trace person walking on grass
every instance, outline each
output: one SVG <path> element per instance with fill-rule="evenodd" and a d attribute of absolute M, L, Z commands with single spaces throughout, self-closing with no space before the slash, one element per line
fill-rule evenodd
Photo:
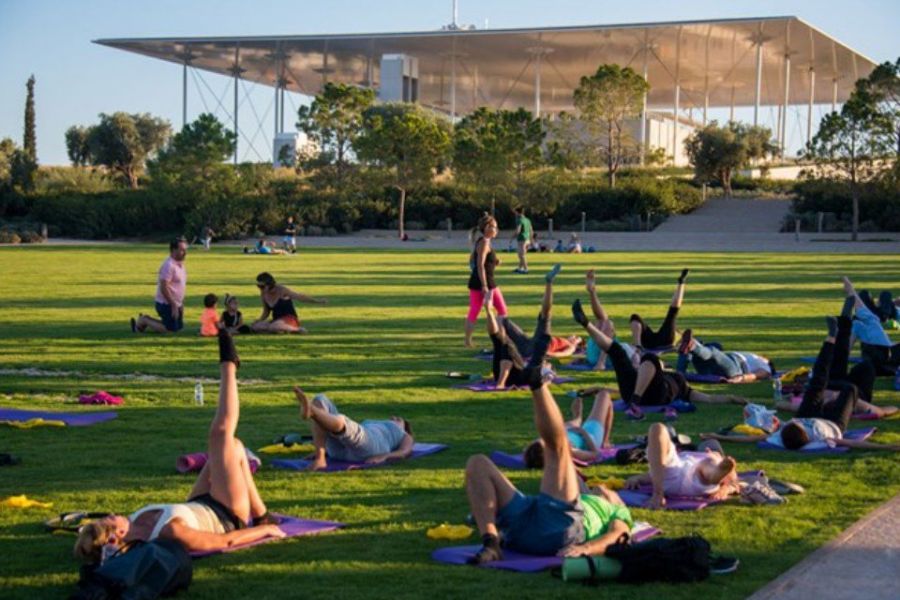
<path fill-rule="evenodd" d="M 470 277 L 468 282 L 469 296 L 469 308 L 465 325 L 465 347 L 473 347 L 472 337 L 479 313 L 483 306 L 493 305 L 500 317 L 507 317 L 508 311 L 501 290 L 497 286 L 494 276 L 496 267 L 501 263 L 492 248 L 492 241 L 498 233 L 497 221 L 488 213 L 484 213 L 476 226 L 470 233 L 470 238 L 474 243 L 472 252 L 470 256 Z"/>
<path fill-rule="evenodd" d="M 184 301 L 186 289 L 187 273 L 184 264 L 187 252 L 187 240 L 180 236 L 169 243 L 170 255 L 162 264 L 158 272 L 155 306 L 159 319 L 155 319 L 140 312 L 138 319 L 132 318 L 130 322 L 132 332 L 143 333 L 148 331 L 158 333 L 174 333 L 180 331 L 183 327 Z"/>
<path fill-rule="evenodd" d="M 516 229 L 513 237 L 514 237 L 517 244 L 518 266 L 514 269 L 514 273 L 523 274 L 528 274 L 527 254 L 533 235 L 533 226 L 531 220 L 525 216 L 523 207 L 519 206 L 514 209 L 516 217 Z"/>

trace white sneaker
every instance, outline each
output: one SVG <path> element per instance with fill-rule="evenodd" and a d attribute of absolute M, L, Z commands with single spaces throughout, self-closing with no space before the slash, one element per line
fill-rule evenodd
<path fill-rule="evenodd" d="M 741 493 L 741 497 L 742 501 L 748 504 L 755 504 L 778 505 L 786 503 L 786 499 L 778 494 L 772 487 L 758 480 L 742 488 Z"/>

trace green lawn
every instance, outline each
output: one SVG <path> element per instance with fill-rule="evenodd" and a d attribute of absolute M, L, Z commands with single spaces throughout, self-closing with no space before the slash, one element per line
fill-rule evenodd
<path fill-rule="evenodd" d="M 584 597 L 584 587 L 559 582 L 546 574 L 524 575 L 436 564 L 428 556 L 440 544 L 425 537 L 426 528 L 442 522 L 461 523 L 469 510 L 462 487 L 465 459 L 472 453 L 520 448 L 535 435 L 527 393 L 477 394 L 451 389 L 445 371 L 487 369 L 462 347 L 462 323 L 466 308 L 467 258 L 460 252 L 412 252 L 303 250 L 294 257 L 244 257 L 233 247 L 189 254 L 188 331 L 174 337 L 130 334 L 128 317 L 153 308 L 154 275 L 165 253 L 161 245 L 0 248 L 0 368 L 79 372 L 65 377 L 0 374 L 1 405 L 62 410 L 81 393 L 104 389 L 127 398 L 118 420 L 87 428 L 21 430 L 0 428 L 0 450 L 21 455 L 23 464 L 0 470 L 0 497 L 18 493 L 54 503 L 54 509 L 0 510 L 0 595 L 9 598 L 63 597 L 76 581 L 77 567 L 71 557 L 72 537 L 46 534 L 39 524 L 56 511 L 83 509 L 129 512 L 146 503 L 183 500 L 193 479 L 174 473 L 175 456 L 202 449 L 218 386 L 206 384 L 207 405 L 193 406 L 193 378 L 217 376 L 215 341 L 196 337 L 202 295 L 209 292 L 238 294 L 246 317 L 254 318 L 259 308 L 253 277 L 265 269 L 297 290 L 331 299 L 328 306 L 300 306 L 309 336 L 240 337 L 241 377 L 257 381 L 242 387 L 241 438 L 253 449 L 288 431 L 304 431 L 289 389 L 293 384 L 328 393 L 348 414 L 361 418 L 399 414 L 409 417 L 419 440 L 449 443 L 450 449 L 435 456 L 372 471 L 340 474 L 304 474 L 264 468 L 256 475 L 263 496 L 274 511 L 346 522 L 346 529 L 316 537 L 300 538 L 197 562 L 190 597 L 215 599 L 248 596 L 277 599 L 298 597 L 455 598 Z M 556 332 L 576 332 L 567 307 L 576 296 L 584 299 L 583 272 L 590 266 L 598 269 L 601 297 L 622 330 L 634 310 L 657 322 L 664 315 L 679 269 L 692 267 L 680 323 L 731 348 L 765 352 L 780 368 L 797 366 L 799 356 L 815 354 L 824 334 L 823 314 L 837 312 L 842 301 L 839 275 L 849 273 L 861 287 L 900 289 L 896 255 L 606 253 L 566 257 L 557 288 Z M 809 492 L 781 507 L 718 506 L 696 513 L 634 511 L 674 536 L 702 532 L 719 551 L 740 556 L 740 572 L 695 586 L 608 586 L 603 595 L 614 598 L 742 598 L 791 566 L 900 489 L 897 455 L 857 451 L 842 457 L 804 457 L 733 446 L 740 463 L 805 485 Z M 513 255 L 505 255 L 500 282 L 514 317 L 530 324 L 542 290 L 539 275 L 555 256 L 534 256 L 532 276 L 512 276 Z M 683 432 L 693 434 L 739 421 L 737 407 L 704 407 L 677 422 Z M 900 421 L 881 422 L 875 441 L 900 442 Z M 621 442 L 648 427 L 619 419 L 612 438 Z M 761 383 L 731 389 L 768 402 L 772 385 Z M 614 384 L 612 374 L 578 374 L 578 382 L 557 391 L 595 383 Z M 878 381 L 879 401 L 900 404 L 900 394 L 884 378 Z M 536 491 L 539 473 L 513 472 L 509 476 L 525 490 Z M 605 465 L 589 470 L 593 474 L 624 476 L 636 470 Z M 163 380 L 137 381 L 116 377 L 137 372 L 164 376 Z"/>

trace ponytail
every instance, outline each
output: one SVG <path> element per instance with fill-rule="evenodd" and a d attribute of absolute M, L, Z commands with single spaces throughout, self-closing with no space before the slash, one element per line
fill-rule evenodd
<path fill-rule="evenodd" d="M 85 525 L 79 529 L 78 536 L 74 548 L 74 555 L 76 559 L 88 564 L 99 564 L 101 557 L 102 548 L 111 538 L 115 537 L 116 530 L 115 525 L 98 521 L 94 521 Z"/>
<path fill-rule="evenodd" d="M 479 219 L 475 227 L 472 228 L 469 233 L 469 242 L 474 246 L 484 235 L 484 231 L 491 222 L 497 222 L 489 212 L 485 211 Z"/>

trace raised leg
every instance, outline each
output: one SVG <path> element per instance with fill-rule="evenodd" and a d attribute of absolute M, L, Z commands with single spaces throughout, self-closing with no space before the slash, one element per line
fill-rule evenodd
<path fill-rule="evenodd" d="M 609 447 L 609 437 L 612 429 L 614 414 L 612 401 L 610 392 L 606 387 L 597 392 L 593 405 L 587 419 L 599 422 L 603 425 L 604 435 L 602 442 L 601 447 Z"/>
<path fill-rule="evenodd" d="M 587 270 L 586 279 L 586 289 L 589 295 L 593 314 L 598 322 L 603 323 L 609 321 L 608 315 L 602 305 L 596 292 L 596 286 L 595 273 L 594 269 Z"/>
<path fill-rule="evenodd" d="M 662 423 L 655 423 L 650 426 L 648 433 L 647 455 L 649 472 L 653 493 L 647 507 L 654 509 L 663 507 L 665 503 L 664 491 L 665 471 L 665 464 L 669 453 L 673 450 L 671 440 L 667 429 Z"/>
<path fill-rule="evenodd" d="M 571 452 L 562 415 L 546 384 L 532 391 L 535 423 L 539 435 L 544 445 L 544 467 L 540 488 L 541 492 L 568 504 L 576 501 L 579 491 L 578 478 L 571 456 Z"/>
<path fill-rule="evenodd" d="M 486 455 L 472 455 L 468 460 L 465 472 L 465 484 L 471 512 L 481 535 L 498 535 L 496 524 L 497 512 L 512 500 L 517 491 L 515 487 L 490 460 Z"/>

